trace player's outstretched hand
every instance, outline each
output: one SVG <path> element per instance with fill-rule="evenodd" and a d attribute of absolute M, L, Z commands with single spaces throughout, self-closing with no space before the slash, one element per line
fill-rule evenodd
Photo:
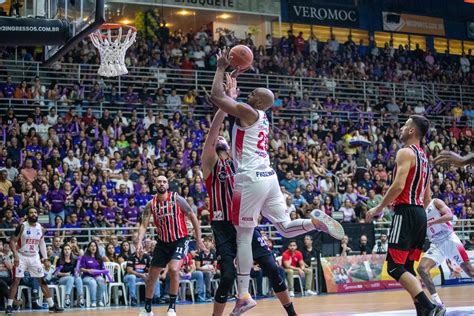
<path fill-rule="evenodd" d="M 225 75 L 226 77 L 226 81 L 224 85 L 224 88 L 226 95 L 235 100 L 236 100 L 239 95 L 239 90 L 237 87 L 237 81 L 235 77 L 231 77 L 233 76 L 227 72 Z"/>
<path fill-rule="evenodd" d="M 217 54 L 217 67 L 224 70 L 228 68 L 230 64 L 230 62 L 232 58 L 230 55 L 230 50 L 227 48 L 223 48 L 225 49 L 219 49 L 218 53 Z"/>
<path fill-rule="evenodd" d="M 457 167 L 462 167 L 466 165 L 466 162 L 464 158 L 456 153 L 451 151 L 443 151 L 434 159 L 434 163 L 437 164 L 449 163 Z"/>

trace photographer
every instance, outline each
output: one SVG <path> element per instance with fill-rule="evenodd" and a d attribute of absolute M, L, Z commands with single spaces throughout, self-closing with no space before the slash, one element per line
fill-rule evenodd
<path fill-rule="evenodd" d="M 377 240 L 373 248 L 372 252 L 378 254 L 383 254 L 387 253 L 388 243 L 388 238 L 386 234 L 381 234 L 380 239 L 381 240 Z"/>

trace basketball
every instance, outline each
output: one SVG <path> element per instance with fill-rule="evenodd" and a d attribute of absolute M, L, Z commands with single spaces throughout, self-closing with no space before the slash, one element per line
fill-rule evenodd
<path fill-rule="evenodd" d="M 245 45 L 237 45 L 230 50 L 230 55 L 232 58 L 231 62 L 231 66 L 235 68 L 240 67 L 241 70 L 244 70 L 249 69 L 253 62 L 253 53 L 251 49 Z"/>

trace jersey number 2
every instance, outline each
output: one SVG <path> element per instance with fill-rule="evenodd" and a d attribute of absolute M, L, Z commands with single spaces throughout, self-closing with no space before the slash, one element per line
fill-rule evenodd
<path fill-rule="evenodd" d="M 259 150 L 266 151 L 268 147 L 268 136 L 265 132 L 261 131 L 260 131 L 258 135 L 258 139 L 257 147 Z"/>

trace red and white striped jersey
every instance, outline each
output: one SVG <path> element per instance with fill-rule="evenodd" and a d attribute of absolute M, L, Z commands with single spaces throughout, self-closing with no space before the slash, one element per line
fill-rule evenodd
<path fill-rule="evenodd" d="M 235 169 L 233 160 L 229 158 L 230 159 L 218 159 L 212 171 L 207 178 L 205 182 L 206 187 L 210 200 L 210 221 L 231 221 L 232 201 L 232 194 L 234 186 L 234 179 Z"/>
<path fill-rule="evenodd" d="M 259 116 L 257 121 L 251 126 L 244 128 L 234 124 L 232 135 L 232 156 L 236 165 L 236 172 L 239 173 L 249 171 L 266 171 L 271 168 L 268 152 L 269 122 L 264 111 L 257 110 Z"/>
<path fill-rule="evenodd" d="M 184 212 L 181 209 L 177 199 L 177 192 L 168 192 L 167 197 L 165 201 L 159 201 L 156 194 L 153 198 L 151 203 L 153 219 L 157 230 L 157 236 L 160 241 L 170 243 L 182 238 L 188 236 L 187 226 L 186 225 Z"/>
<path fill-rule="evenodd" d="M 449 222 L 438 224 L 433 225 L 427 228 L 427 236 L 431 243 L 440 243 L 450 237 L 450 235 L 454 233 L 452 224 L 449 220 Z M 427 219 L 428 221 L 432 219 L 436 220 L 442 216 L 439 211 L 436 207 L 433 199 L 428 206 L 426 210 Z"/>
<path fill-rule="evenodd" d="M 409 148 L 415 153 L 416 157 L 416 162 L 414 166 L 410 168 L 409 172 L 406 179 L 404 188 L 398 197 L 394 200 L 393 204 L 394 206 L 402 204 L 421 206 L 425 205 L 424 204 L 424 194 L 428 183 L 429 175 L 429 171 L 428 160 L 422 148 L 417 145 L 411 145 Z M 394 171 L 394 180 L 395 178 L 397 169 L 395 166 Z"/>

